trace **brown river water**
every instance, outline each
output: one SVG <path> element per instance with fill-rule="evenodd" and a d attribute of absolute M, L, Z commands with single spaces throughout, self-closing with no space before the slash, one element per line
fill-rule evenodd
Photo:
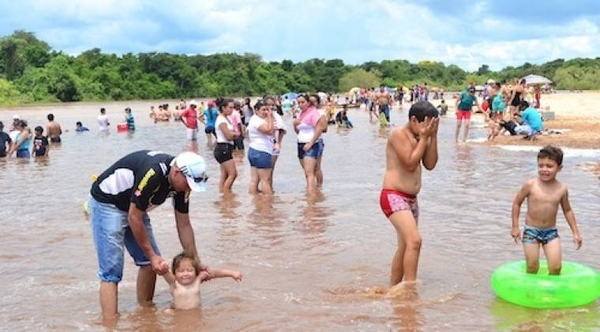
<path fill-rule="evenodd" d="M 423 244 L 419 268 L 418 297 L 404 297 L 402 288 L 387 289 L 390 265 L 396 244 L 395 231 L 378 206 L 385 161 L 386 130 L 369 123 L 365 111 L 350 111 L 355 128 L 349 131 L 331 127 L 325 138 L 324 187 L 315 197 L 306 198 L 303 175 L 296 157 L 294 132 L 287 133 L 275 175 L 275 197 L 257 199 L 247 194 L 250 167 L 243 153 L 236 156 L 239 175 L 231 197 L 222 197 L 217 188 L 219 169 L 203 134 L 197 146 L 187 144 L 182 123 L 152 123 L 146 114 L 152 102 L 89 103 L 0 110 L 0 118 L 7 127 L 16 112 L 33 125 L 44 124 L 46 114 L 52 111 L 65 130 L 62 146 L 53 146 L 48 160 L 0 160 L 0 184 L 1 190 L 0 231 L 0 331 L 293 331 L 600 331 L 600 310 L 598 302 L 578 308 L 555 310 L 532 310 L 509 304 L 495 296 L 489 284 L 491 273 L 504 262 L 522 259 L 522 248 L 510 239 L 510 213 L 512 201 L 523 180 L 536 176 L 536 147 L 499 148 L 473 143 L 457 145 L 453 144 L 454 116 L 442 118 L 440 131 L 439 162 L 434 172 L 424 172 L 420 201 Z M 193 194 L 190 213 L 201 258 L 211 267 L 242 270 L 245 279 L 239 284 L 230 279 L 214 280 L 203 285 L 201 309 L 167 315 L 162 310 L 171 304 L 166 281 L 158 279 L 154 308 L 140 308 L 135 301 L 136 267 L 127 256 L 123 281 L 120 285 L 120 319 L 116 326 L 106 327 L 99 323 L 97 266 L 90 227 L 81 209 L 94 175 L 101 172 L 124 154 L 139 149 L 154 149 L 176 154 L 187 149 L 197 149 L 208 161 L 210 178 L 207 192 Z M 598 189 L 599 179 L 585 170 L 588 164 L 598 160 L 599 152 L 591 150 L 566 150 L 564 168 L 558 177 L 570 187 L 570 197 L 584 241 L 582 249 L 576 252 L 567 223 L 559 212 L 558 228 L 563 240 L 563 259 L 598 267 L 600 228 L 595 225 L 600 207 Z M 151 212 L 155 235 L 164 257 L 169 260 L 180 251 L 171 205 L 167 203 Z M 98 137 L 95 119 L 101 106 L 106 106 L 114 130 L 107 138 Z M 137 131 L 131 135 L 114 131 L 128 105 L 136 117 Z M 400 126 L 406 122 L 407 110 L 393 109 L 391 121 Z M 78 119 L 92 130 L 80 136 L 72 132 Z M 480 122 L 476 121 L 470 137 L 475 138 L 486 136 Z"/>

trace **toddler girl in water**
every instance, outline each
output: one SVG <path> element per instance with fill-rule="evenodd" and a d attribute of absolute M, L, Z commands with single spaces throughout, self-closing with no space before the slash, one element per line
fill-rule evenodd
<path fill-rule="evenodd" d="M 199 308 L 201 303 L 200 294 L 200 283 L 216 278 L 230 277 L 241 283 L 242 278 L 242 272 L 220 269 L 211 270 L 210 272 L 202 271 L 199 262 L 193 255 L 183 252 L 173 258 L 172 267 L 172 271 L 167 273 L 163 276 L 169 285 L 171 293 L 173 297 L 172 309 L 188 309 Z"/>

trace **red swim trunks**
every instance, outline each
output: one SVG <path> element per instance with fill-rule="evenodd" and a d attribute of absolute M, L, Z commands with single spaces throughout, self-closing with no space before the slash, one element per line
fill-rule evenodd
<path fill-rule="evenodd" d="M 417 197 L 414 195 L 410 195 L 396 190 L 390 189 L 382 189 L 380 196 L 380 206 L 385 216 L 389 218 L 392 214 L 399 211 L 403 211 L 410 210 L 416 220 L 419 215 L 419 211 Z"/>

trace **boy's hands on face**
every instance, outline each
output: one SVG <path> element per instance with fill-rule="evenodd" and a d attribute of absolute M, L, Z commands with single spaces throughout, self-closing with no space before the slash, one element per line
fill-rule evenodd
<path fill-rule="evenodd" d="M 439 116 L 438 118 L 434 118 L 426 117 L 424 121 L 420 131 L 419 136 L 423 138 L 423 137 L 426 138 L 437 133 L 437 125 L 439 122 Z"/>

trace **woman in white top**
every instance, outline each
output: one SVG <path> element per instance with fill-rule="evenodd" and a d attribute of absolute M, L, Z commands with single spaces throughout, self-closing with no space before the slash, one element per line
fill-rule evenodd
<path fill-rule="evenodd" d="M 216 145 L 214 151 L 215 160 L 220 164 L 221 175 L 219 185 L 220 192 L 231 192 L 231 188 L 237 176 L 237 171 L 234 163 L 232 154 L 233 148 L 233 141 L 237 136 L 234 132 L 233 124 L 229 121 L 228 116 L 234 111 L 234 103 L 233 99 L 227 99 L 219 98 L 215 101 L 220 111 L 215 123 Z"/>
<path fill-rule="evenodd" d="M 264 194 L 272 194 L 271 176 L 272 170 L 272 153 L 274 149 L 273 137 L 274 129 L 274 125 L 273 112 L 265 101 L 260 100 L 255 107 L 255 114 L 251 117 L 246 130 L 249 140 L 248 159 L 251 166 L 251 176 L 249 190 L 249 194 L 254 194 L 259 192 L 259 183 Z"/>
<path fill-rule="evenodd" d="M 272 115 L 274 123 L 273 141 L 272 164 L 272 169 L 270 173 L 270 179 L 271 187 L 273 187 L 273 175 L 276 163 L 280 154 L 281 150 L 281 145 L 283 138 L 287 131 L 287 128 L 280 114 L 276 113 L 275 99 L 272 97 L 266 97 L 265 101 L 271 111 L 270 114 Z"/>

